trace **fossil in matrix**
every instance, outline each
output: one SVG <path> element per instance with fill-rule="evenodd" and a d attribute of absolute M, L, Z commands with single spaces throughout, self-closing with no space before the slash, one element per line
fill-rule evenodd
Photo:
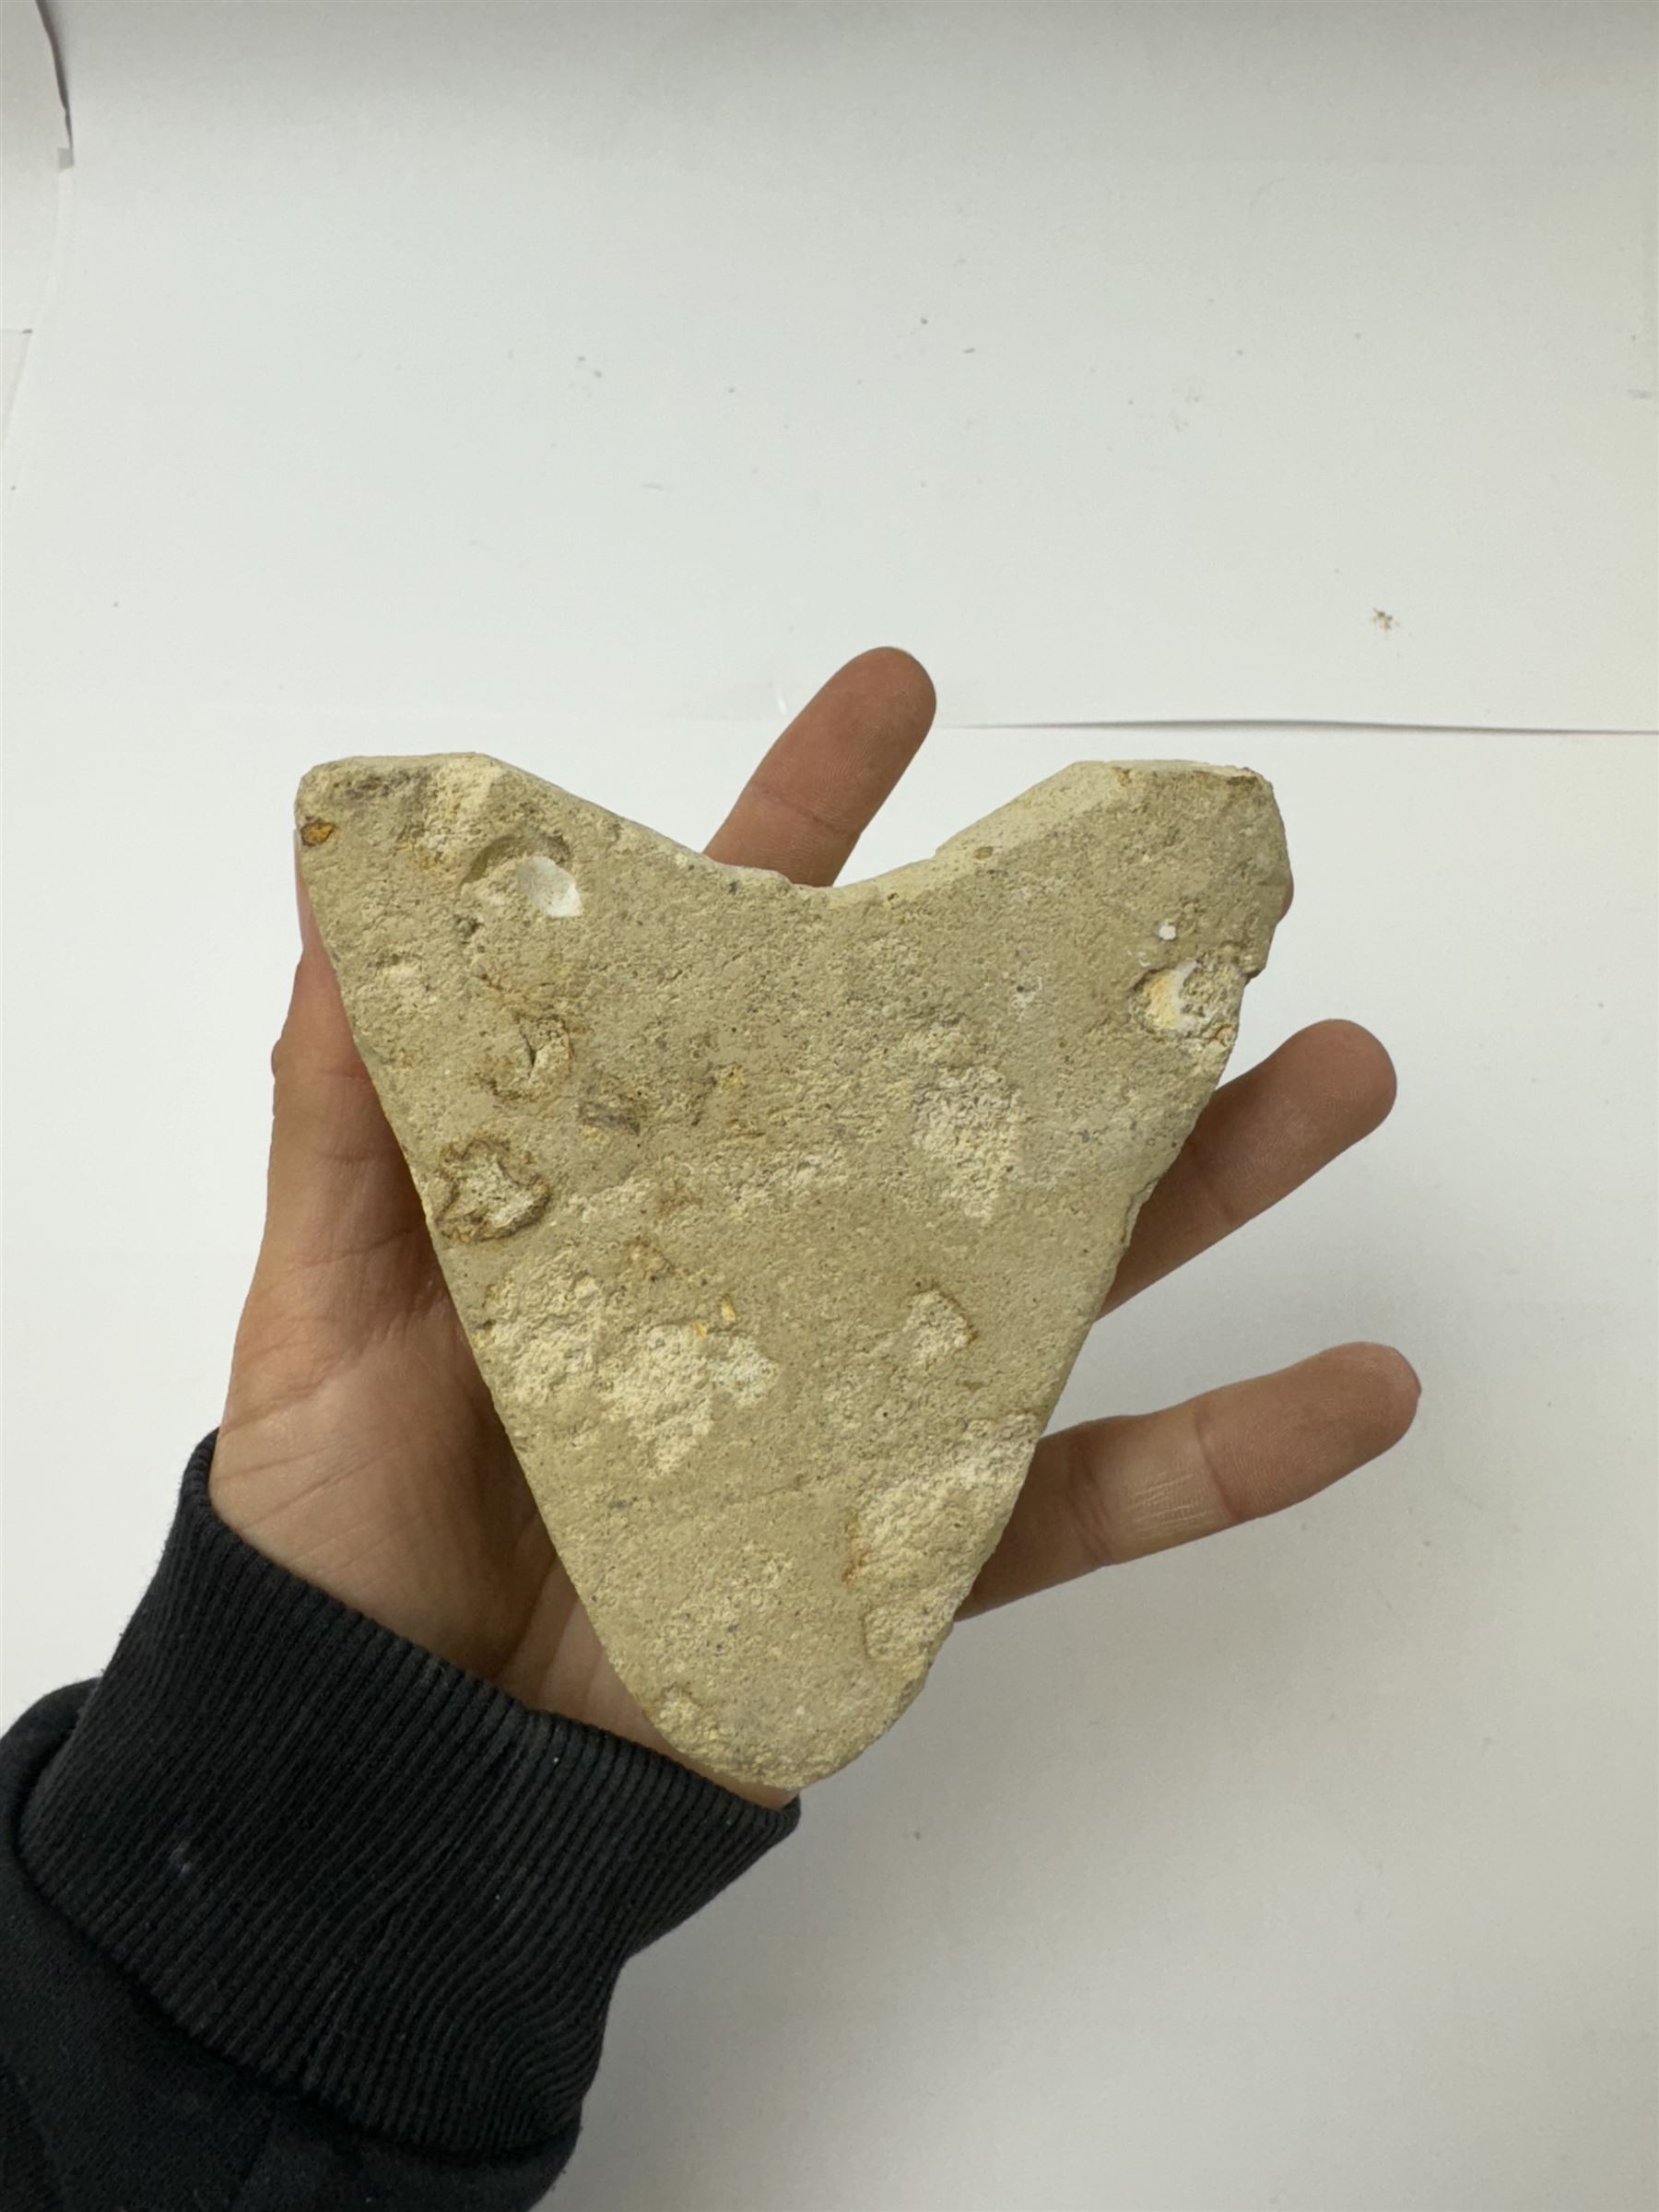
<path fill-rule="evenodd" d="M 1282 828 L 1269 785 L 1250 771 L 1179 762 L 1080 762 L 1058 771 L 908 866 L 836 888 L 796 887 L 777 872 L 724 865 L 512 766 L 476 753 L 335 760 L 304 777 L 296 807 L 301 868 L 359 1047 L 411 1170 L 459 1317 L 547 1525 L 619 1676 L 670 1745 L 724 1775 L 794 1789 L 842 1767 L 909 1705 L 1004 1523 L 1146 1197 L 1174 1158 L 1229 1058 L 1245 981 L 1263 967 L 1289 883 Z"/>

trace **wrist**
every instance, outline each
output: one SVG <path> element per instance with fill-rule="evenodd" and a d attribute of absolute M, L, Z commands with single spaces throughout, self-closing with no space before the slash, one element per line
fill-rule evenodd
<path fill-rule="evenodd" d="M 799 1794 L 729 1775 L 684 1756 L 657 1730 L 613 1670 L 571 1589 L 550 1651 L 534 1649 L 513 1623 L 482 1622 L 477 1607 L 459 1606 L 413 1546 L 406 1552 L 373 1540 L 376 1529 L 391 1524 L 395 1505 L 367 1514 L 352 1486 L 385 1480 L 383 1472 L 347 1465 L 340 1449 L 341 1422 L 327 1406 L 325 1391 L 313 1391 L 289 1407 L 239 1419 L 231 1393 L 207 1477 L 208 1499 L 218 1518 L 264 1558 L 420 1647 L 494 1685 L 531 1710 L 559 1715 L 633 1742 L 761 1808 L 777 1812 L 794 1802 Z M 563 1575 L 547 1545 L 547 1576 L 536 1594 L 538 1612 L 559 1612 L 545 1604 L 547 1582 Z"/>
<path fill-rule="evenodd" d="M 266 1560 L 218 1520 L 206 1497 L 211 1435 L 194 1453 L 161 1563 L 105 1671 L 31 1785 L 18 1821 L 20 1854 L 38 1890 L 201 2045 L 368 2128 L 467 2158 L 514 2151 L 571 2124 L 597 2062 L 605 2009 L 619 1970 L 791 1832 L 799 1815 L 743 1803 L 675 1762 L 580 1722 L 536 1711 L 420 1650 Z"/>

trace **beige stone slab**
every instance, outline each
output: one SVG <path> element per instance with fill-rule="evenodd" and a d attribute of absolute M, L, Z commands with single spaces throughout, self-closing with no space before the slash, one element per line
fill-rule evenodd
<path fill-rule="evenodd" d="M 456 1308 L 543 1516 L 618 1672 L 670 1744 L 732 1776 L 794 1788 L 841 1767 L 904 1711 L 1001 1529 L 1145 1198 L 1176 1154 L 1227 1062 L 1245 980 L 1263 967 L 1289 877 L 1271 788 L 1251 771 L 1176 762 L 1074 763 L 947 841 L 932 858 L 827 889 L 718 864 L 508 764 L 466 754 L 343 759 L 309 772 L 296 806 L 301 866 L 359 1048 L 413 1173 Z"/>

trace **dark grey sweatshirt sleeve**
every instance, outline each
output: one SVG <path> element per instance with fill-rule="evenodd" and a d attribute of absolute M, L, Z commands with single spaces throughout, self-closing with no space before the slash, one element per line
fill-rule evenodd
<path fill-rule="evenodd" d="M 569 2159 L 624 1961 L 687 1918 L 794 1829 L 800 1806 L 767 1811 L 641 1747 L 519 1702 L 387 1630 L 263 1558 L 217 1517 L 207 1497 L 213 1433 L 192 1453 L 161 1563 L 102 1677 L 43 1698 L 0 1741 L 0 2201 L 12 2212 L 276 2212 L 376 2206 L 382 2212 L 472 2212 L 534 2206 Z"/>

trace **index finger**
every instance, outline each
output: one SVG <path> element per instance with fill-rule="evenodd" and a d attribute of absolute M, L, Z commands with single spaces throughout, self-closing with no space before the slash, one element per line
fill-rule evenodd
<path fill-rule="evenodd" d="M 730 865 L 776 870 L 798 884 L 829 886 L 928 734 L 936 703 L 932 682 L 919 662 L 900 649 L 883 647 L 861 653 L 832 676 L 766 752 L 705 851 L 708 857 Z"/>

